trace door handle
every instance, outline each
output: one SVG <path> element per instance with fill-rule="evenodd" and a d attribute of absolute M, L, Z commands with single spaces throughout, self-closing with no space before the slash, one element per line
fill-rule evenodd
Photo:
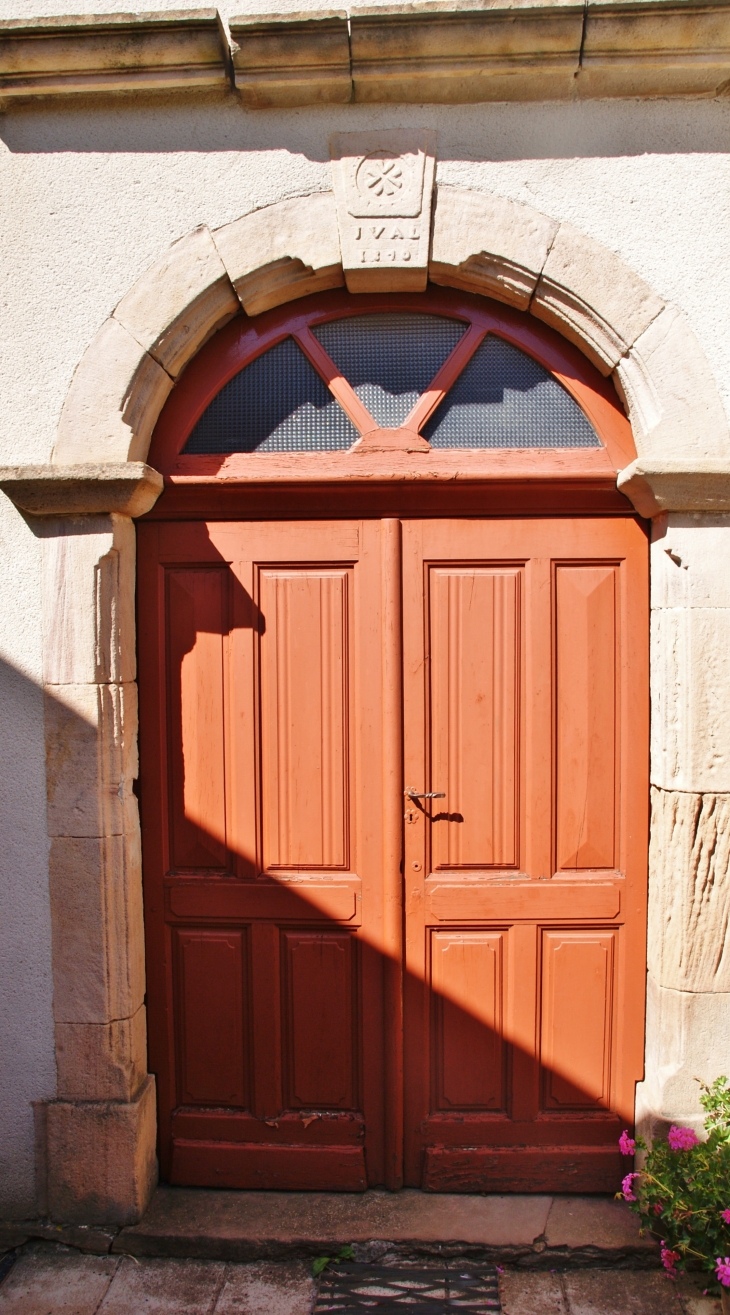
<path fill-rule="evenodd" d="M 417 799 L 446 798 L 445 792 L 418 792 L 414 789 L 409 787 L 404 792 L 406 798 Z"/>

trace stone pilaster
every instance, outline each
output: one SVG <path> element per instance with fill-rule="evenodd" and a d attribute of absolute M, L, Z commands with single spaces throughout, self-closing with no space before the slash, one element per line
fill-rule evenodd
<path fill-rule="evenodd" d="M 672 513 L 655 521 L 652 548 L 652 814 L 650 856 L 646 1073 L 637 1093 L 637 1124 L 649 1137 L 675 1120 L 702 1127 L 698 1080 L 708 1082 L 730 1069 L 730 699 L 730 517 Z"/>
<path fill-rule="evenodd" d="M 145 984 L 139 818 L 132 784 L 137 774 L 137 701 L 134 618 L 135 533 L 132 521 L 120 516 L 69 517 L 44 523 L 44 665 L 48 814 L 58 1097 L 47 1110 L 48 1211 L 59 1221 L 127 1223 L 140 1217 L 156 1180 L 154 1086 L 146 1067 Z"/>

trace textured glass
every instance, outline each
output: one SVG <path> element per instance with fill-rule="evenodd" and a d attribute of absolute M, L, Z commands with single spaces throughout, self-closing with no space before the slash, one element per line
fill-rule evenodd
<path fill-rule="evenodd" d="M 395 313 L 371 314 L 330 321 L 313 328 L 314 333 L 380 427 L 395 427 L 401 425 L 467 328 L 463 322 L 435 315 Z"/>
<path fill-rule="evenodd" d="M 434 448 L 598 447 L 600 441 L 586 417 L 570 394 L 533 358 L 491 333 L 482 343 L 422 432 Z"/>
<path fill-rule="evenodd" d="M 285 452 L 348 449 L 360 435 L 294 340 L 287 338 L 246 366 L 223 387 L 197 422 L 184 448 L 184 453 Z"/>

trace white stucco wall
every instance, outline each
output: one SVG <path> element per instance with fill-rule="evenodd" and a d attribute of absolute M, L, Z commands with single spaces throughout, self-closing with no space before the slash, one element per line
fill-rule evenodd
<path fill-rule="evenodd" d="M 439 181 L 496 192 L 567 221 L 615 251 L 661 295 L 683 309 L 716 374 L 726 408 L 730 407 L 730 102 L 603 102 L 582 104 L 324 108 L 285 112 L 246 113 L 233 97 L 129 100 L 98 107 L 48 104 L 0 115 L 0 343 L 0 464 L 48 461 L 62 403 L 75 367 L 94 334 L 135 280 L 173 241 L 202 223 L 214 228 L 281 198 L 331 187 L 327 140 L 330 132 L 375 126 L 426 125 L 438 128 Z M 54 1091 L 40 663 L 39 541 L 6 499 L 0 497 L 0 751 L 4 778 L 0 819 L 0 871 L 5 886 L 0 933 L 0 1034 L 0 1214 L 22 1215 L 33 1208 L 32 1101 L 52 1096 Z M 67 2 L 4 1 L 2 17 L 63 13 Z M 93 1 L 74 10 L 99 12 Z M 241 12 L 236 0 L 224 12 Z"/>

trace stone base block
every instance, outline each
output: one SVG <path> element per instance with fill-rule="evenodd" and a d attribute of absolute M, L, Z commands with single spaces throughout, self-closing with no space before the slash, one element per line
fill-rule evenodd
<path fill-rule="evenodd" d="M 660 986 L 650 975 L 648 979 L 646 1035 L 647 1039 L 645 1080 L 637 1086 L 636 1122 L 638 1131 L 649 1140 L 658 1135 L 664 1135 L 673 1122 L 692 1127 L 700 1134 L 703 1127 L 703 1112 L 699 1103 L 700 1081 L 708 1084 L 723 1073 L 730 1075 L 730 993 L 680 991 Z"/>
<path fill-rule="evenodd" d="M 58 1076 L 58 1096 L 65 1101 L 87 1101 L 91 1095 L 103 1101 L 128 1102 L 138 1090 L 146 1069 L 147 1045 L 145 1006 L 141 1007 L 131 1018 L 114 1020 L 106 1024 L 74 1023 L 56 1023 L 56 1052 Z"/>
<path fill-rule="evenodd" d="M 54 1222 L 127 1225 L 138 1221 L 146 1208 L 157 1181 L 155 1097 L 154 1077 L 148 1077 L 137 1098 L 130 1103 L 55 1101 L 47 1106 L 48 1209 Z"/>

